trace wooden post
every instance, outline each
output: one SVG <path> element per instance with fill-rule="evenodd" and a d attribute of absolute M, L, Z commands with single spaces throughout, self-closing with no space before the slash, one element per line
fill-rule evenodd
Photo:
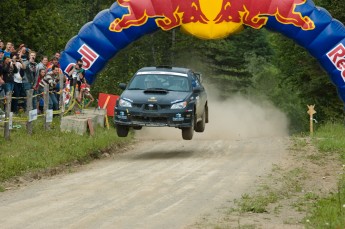
<path fill-rule="evenodd" d="M 32 103 L 33 97 L 33 89 L 31 89 L 26 91 L 27 96 L 26 107 L 26 113 L 27 117 L 29 117 L 29 113 L 32 109 L 33 111 L 33 101 Z M 33 122 L 28 121 L 26 125 L 27 127 L 27 133 L 30 135 L 32 135 L 33 130 L 32 123 Z"/>
<path fill-rule="evenodd" d="M 307 106 L 309 110 L 307 112 L 310 116 L 310 134 L 313 135 L 313 116 L 316 112 L 314 109 L 315 105 L 307 105 Z"/>
<path fill-rule="evenodd" d="M 59 84 L 60 86 L 60 94 L 59 99 L 60 97 L 59 101 L 60 113 L 61 111 L 60 116 L 61 120 L 62 119 L 64 112 L 65 108 L 64 110 L 65 106 L 64 108 L 63 93 L 64 79 L 64 75 L 62 74 L 60 74 Z"/>
<path fill-rule="evenodd" d="M 7 92 L 6 98 L 6 102 L 5 119 L 4 132 L 4 136 L 6 140 L 10 140 L 10 125 L 9 121 L 11 109 L 12 97 L 12 92 L 10 91 L 11 92 Z"/>
<path fill-rule="evenodd" d="M 108 103 L 110 99 L 110 96 L 108 96 L 103 106 L 103 109 L 107 109 Z M 105 116 L 105 121 L 107 129 L 109 129 L 109 123 L 108 119 L 107 110 Z"/>
<path fill-rule="evenodd" d="M 46 130 L 50 130 L 50 124 L 46 122 L 47 111 L 49 107 L 49 85 L 45 85 L 44 88 L 44 107 L 43 111 L 45 115 L 44 120 L 44 129 Z"/>
<path fill-rule="evenodd" d="M 91 118 L 88 118 L 87 122 L 91 137 L 92 136 L 94 136 L 94 130 L 92 120 Z"/>

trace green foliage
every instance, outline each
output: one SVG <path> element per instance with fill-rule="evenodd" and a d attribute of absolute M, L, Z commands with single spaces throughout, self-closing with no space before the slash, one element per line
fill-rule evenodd
<path fill-rule="evenodd" d="M 236 202 L 239 208 L 240 212 L 245 212 L 262 213 L 267 212 L 266 207 L 271 203 L 275 203 L 279 198 L 276 192 L 270 192 L 263 195 L 261 195 L 251 196 L 247 194 L 243 194 L 240 201 Z"/>
<path fill-rule="evenodd" d="M 338 188 L 337 192 L 330 195 L 329 197 L 321 199 L 315 203 L 314 207 L 310 210 L 305 220 L 305 224 L 306 228 L 345 228 L 345 177 L 343 174 L 338 183 Z M 314 136 L 313 141 L 320 151 L 326 153 L 335 153 L 339 154 L 344 164 L 345 162 L 345 134 L 344 125 L 337 123 L 329 122 L 322 126 L 315 132 Z"/>
<path fill-rule="evenodd" d="M 338 153 L 343 160 L 344 164 L 345 162 L 345 130 L 344 125 L 338 123 L 330 122 L 329 122 L 324 125 L 323 125 L 319 128 L 317 130 L 315 134 L 314 143 L 318 148 L 321 152 L 328 153 Z"/>
<path fill-rule="evenodd" d="M 302 114 L 306 111 L 306 105 L 315 104 L 316 106 L 317 113 L 314 117 L 320 122 L 324 122 L 330 119 L 333 120 L 340 120 L 344 117 L 343 110 L 343 102 L 339 99 L 336 88 L 331 82 L 328 76 L 321 68 L 318 62 L 305 50 L 292 41 L 278 34 L 271 34 L 270 39 L 275 51 L 272 63 L 280 70 L 279 79 L 279 85 L 284 88 L 284 90 L 289 91 L 295 94 L 298 101 L 292 101 L 300 107 L 304 106 Z"/>

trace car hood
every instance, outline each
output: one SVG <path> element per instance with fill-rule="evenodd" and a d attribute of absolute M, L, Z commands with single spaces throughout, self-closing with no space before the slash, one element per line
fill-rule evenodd
<path fill-rule="evenodd" d="M 186 92 L 168 91 L 166 93 L 161 91 L 156 91 L 145 92 L 142 90 L 127 90 L 122 93 L 121 98 L 128 99 L 133 101 L 133 103 L 139 103 L 141 104 L 151 102 L 151 103 L 166 104 L 170 104 L 174 102 L 180 101 L 184 101 L 191 94 L 190 92 Z"/>

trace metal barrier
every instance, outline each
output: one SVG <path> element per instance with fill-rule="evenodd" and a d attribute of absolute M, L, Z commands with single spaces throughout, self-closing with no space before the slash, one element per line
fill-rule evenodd
<path fill-rule="evenodd" d="M 33 89 L 26 91 L 27 95 L 26 97 L 12 97 L 12 93 L 10 92 L 7 93 L 4 98 L 0 98 L 0 101 L 4 101 L 6 105 L 5 112 L 5 117 L 0 123 L 4 123 L 4 136 L 6 140 L 10 140 L 10 131 L 13 127 L 12 124 L 13 122 L 26 123 L 27 133 L 31 135 L 33 130 L 32 122 L 40 117 L 44 117 L 44 130 L 50 130 L 50 124 L 52 120 L 52 116 L 59 114 L 61 118 L 68 113 L 74 109 L 77 105 L 81 110 L 84 108 L 83 101 L 80 105 L 76 99 L 75 92 L 73 86 L 70 92 L 71 99 L 70 103 L 66 109 L 63 97 L 63 89 L 57 92 L 49 92 L 49 85 L 45 85 L 43 92 L 39 94 L 33 95 Z M 13 98 L 18 100 L 22 99 L 26 99 L 26 117 L 13 117 L 13 113 L 11 111 L 11 105 Z M 53 111 L 49 110 L 49 93 L 52 93 L 60 95 L 59 104 L 59 110 Z M 33 99 L 39 96 L 43 96 L 44 101 L 43 112 L 42 114 L 37 114 L 37 108 L 33 108 Z M 63 88 L 63 79 L 60 79 L 60 88 Z"/>

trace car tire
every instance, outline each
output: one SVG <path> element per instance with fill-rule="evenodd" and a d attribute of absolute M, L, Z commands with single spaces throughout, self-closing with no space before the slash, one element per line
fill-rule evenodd
<path fill-rule="evenodd" d="M 185 140 L 192 140 L 194 133 L 194 128 L 195 124 L 194 121 L 195 123 L 194 119 L 195 121 L 194 116 L 192 122 L 191 120 L 192 126 L 190 127 L 186 127 L 182 128 L 182 138 Z"/>
<path fill-rule="evenodd" d="M 142 128 L 142 126 L 133 126 L 133 129 L 136 130 L 141 130 Z"/>
<path fill-rule="evenodd" d="M 116 125 L 116 131 L 118 136 L 121 137 L 126 137 L 128 136 L 129 128 L 128 126 L 122 125 Z"/>
<path fill-rule="evenodd" d="M 205 128 L 205 124 L 206 116 L 205 111 L 204 111 L 201 117 L 202 120 L 196 123 L 195 130 L 197 132 L 204 132 Z"/>
<path fill-rule="evenodd" d="M 194 131 L 193 127 L 190 127 L 186 128 L 182 128 L 182 138 L 185 140 L 192 140 L 194 132 Z"/>

